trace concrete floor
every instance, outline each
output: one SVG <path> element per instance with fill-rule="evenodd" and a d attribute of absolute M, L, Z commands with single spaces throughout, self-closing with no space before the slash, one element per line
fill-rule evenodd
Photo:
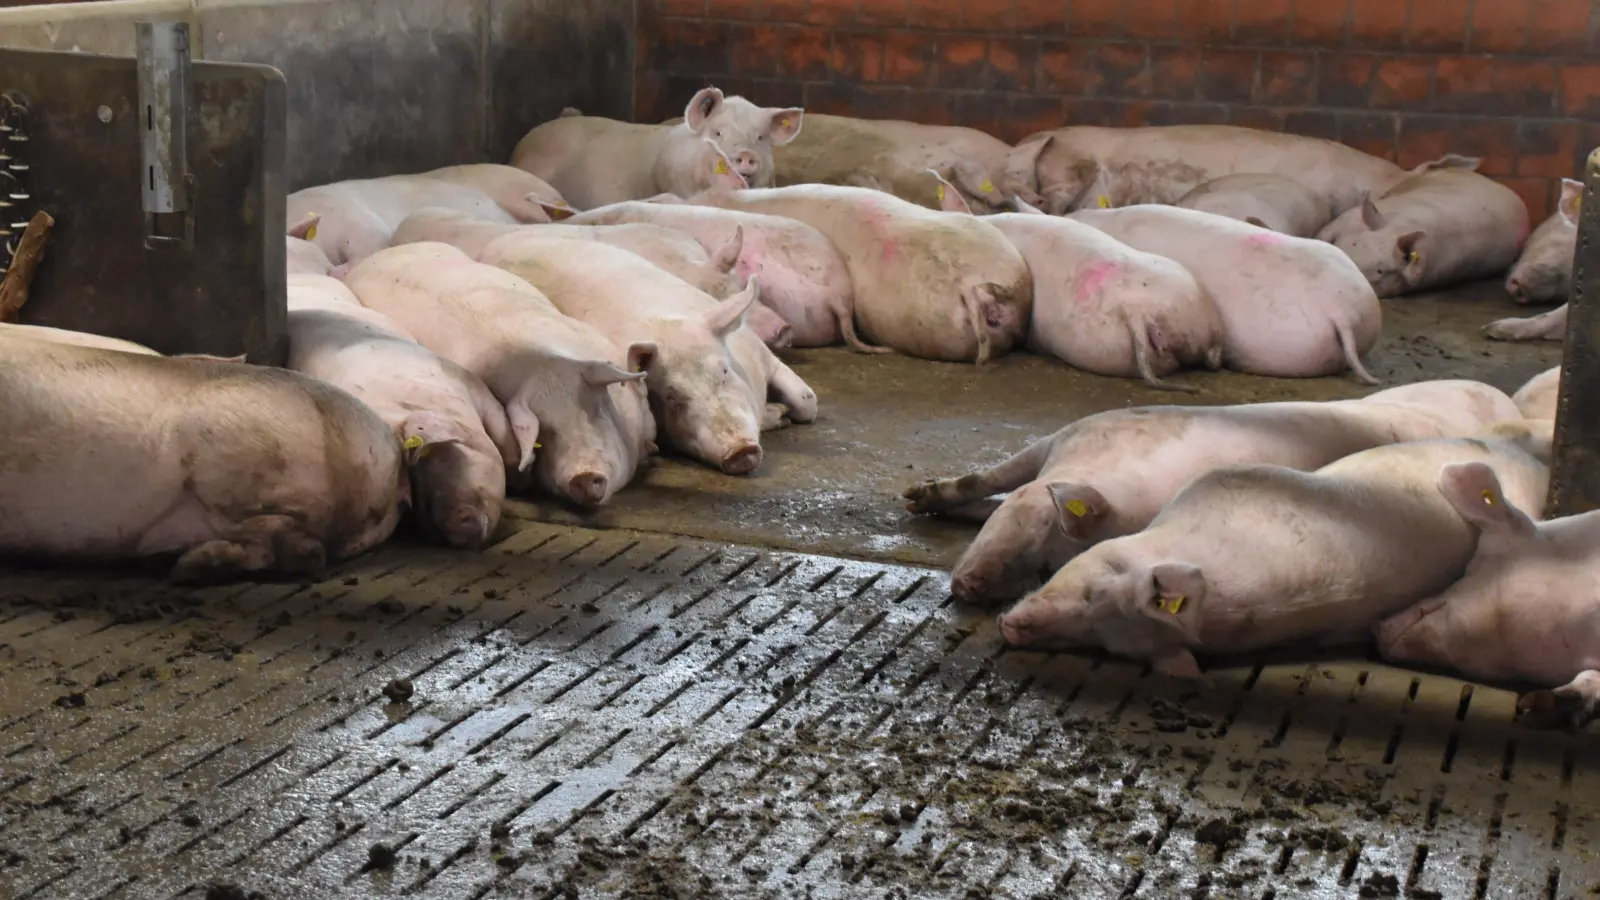
<path fill-rule="evenodd" d="M 513 516 L 597 527 L 625 527 L 879 561 L 949 567 L 975 532 L 976 527 L 907 514 L 899 492 L 922 479 L 962 473 L 998 461 L 1077 418 L 1113 408 L 1164 403 L 1222 404 L 1259 401 L 1341 399 L 1373 391 L 1350 377 L 1297 380 L 1197 371 L 1174 378 L 1205 390 L 1193 398 L 1150 389 L 1138 381 L 1085 374 L 1048 359 L 1018 353 L 985 367 L 929 362 L 898 356 L 867 356 L 833 348 L 783 354 L 820 397 L 818 421 L 764 436 L 765 463 L 753 477 L 733 478 L 684 461 L 660 457 L 602 511 L 584 513 L 557 502 L 513 503 Z M 1450 292 L 1385 301 L 1384 337 L 1367 360 L 1368 369 L 1389 386 L 1437 378 L 1476 378 L 1513 393 L 1525 380 L 1560 362 L 1560 342 L 1506 344 L 1480 338 L 1478 328 L 1494 319 L 1543 311 L 1514 306 L 1497 283 L 1487 282 Z"/>

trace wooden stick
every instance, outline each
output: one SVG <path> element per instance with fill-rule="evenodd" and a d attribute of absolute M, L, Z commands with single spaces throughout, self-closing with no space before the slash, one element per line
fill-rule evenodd
<path fill-rule="evenodd" d="M 30 287 L 36 270 L 44 255 L 45 245 L 54 220 L 47 212 L 40 210 L 32 218 L 22 236 L 15 254 L 0 286 L 0 322 L 13 322 L 22 308 L 28 301 Z"/>

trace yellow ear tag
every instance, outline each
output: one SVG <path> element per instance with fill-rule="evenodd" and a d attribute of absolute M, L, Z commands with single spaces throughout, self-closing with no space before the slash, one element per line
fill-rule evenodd
<path fill-rule="evenodd" d="M 990 180 L 985 180 L 980 186 L 980 191 L 984 193 L 992 193 L 996 190 L 993 184 Z"/>
<path fill-rule="evenodd" d="M 1179 595 L 1168 600 L 1163 604 L 1163 608 L 1171 614 L 1175 615 L 1179 614 L 1186 600 L 1186 595 Z"/>
<path fill-rule="evenodd" d="M 424 439 L 419 436 L 413 436 L 406 439 L 403 444 L 403 448 L 408 451 L 417 449 L 422 447 L 425 443 Z"/>
<path fill-rule="evenodd" d="M 318 228 L 317 224 L 313 224 L 308 229 L 306 233 L 306 240 L 311 241 L 315 240 Z"/>
<path fill-rule="evenodd" d="M 1493 491 L 1489 489 L 1484 489 L 1481 493 L 1486 504 L 1494 506 L 1495 502 Z"/>
<path fill-rule="evenodd" d="M 535 450 L 542 449 L 542 444 L 541 444 L 537 442 L 533 445 Z"/>
<path fill-rule="evenodd" d="M 1581 211 L 1582 195 L 1580 194 L 1573 200 L 1573 212 L 1576 214 Z"/>
<path fill-rule="evenodd" d="M 1418 252 L 1414 250 L 1409 252 L 1407 259 L 1408 263 L 1416 263 L 1418 259 Z"/>
<path fill-rule="evenodd" d="M 725 161 L 722 157 L 719 156 L 716 163 L 715 172 L 718 175 L 725 175 L 729 173 L 729 170 Z"/>
<path fill-rule="evenodd" d="M 1108 197 L 1104 195 L 1100 195 L 1097 199 L 1098 208 L 1105 209 L 1111 208 Z"/>
<path fill-rule="evenodd" d="M 943 184 L 936 185 L 937 198 L 940 203 L 944 202 L 946 194 Z"/>
<path fill-rule="evenodd" d="M 1065 507 L 1069 513 L 1076 517 L 1082 517 L 1086 515 L 1087 511 L 1086 504 L 1080 500 L 1074 499 L 1066 502 Z"/>
<path fill-rule="evenodd" d="M 791 120 L 787 118 L 780 119 L 780 129 L 788 129 L 791 124 Z"/>

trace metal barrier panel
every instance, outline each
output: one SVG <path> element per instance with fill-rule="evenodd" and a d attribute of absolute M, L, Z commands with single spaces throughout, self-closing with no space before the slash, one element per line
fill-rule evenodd
<path fill-rule="evenodd" d="M 1591 387 L 1600 381 L 1600 299 L 1600 205 L 1594 200 L 1600 181 L 1600 149 L 1590 154 L 1584 176 L 1586 185 L 1581 209 L 1564 345 L 1557 408 L 1547 518 L 1572 515 L 1600 508 L 1600 466 L 1595 465 L 1600 446 L 1600 407 L 1583 402 Z"/>

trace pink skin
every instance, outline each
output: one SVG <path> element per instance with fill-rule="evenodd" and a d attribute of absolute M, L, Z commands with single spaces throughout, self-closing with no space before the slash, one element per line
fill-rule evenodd
<path fill-rule="evenodd" d="M 996 465 L 955 478 L 922 483 L 904 492 L 910 511 L 982 521 L 982 529 L 952 570 L 952 593 L 960 599 L 982 603 L 1012 602 L 1092 544 L 1141 531 L 1179 490 L 1195 478 L 1221 466 L 1252 463 L 1312 470 L 1358 452 L 1391 443 L 1473 435 L 1497 422 L 1518 417 L 1518 407 L 1500 391 L 1475 381 L 1440 381 L 1390 388 L 1359 400 L 1254 404 L 1220 407 L 1164 406 L 1106 412 L 1077 421 Z"/>
<path fill-rule="evenodd" d="M 1584 184 L 1572 179 L 1563 179 L 1562 191 L 1557 210 L 1536 229 L 1528 239 L 1519 258 L 1508 274 L 1505 287 L 1514 301 L 1520 303 L 1565 301 L 1570 294 L 1573 259 L 1576 245 L 1578 217 Z"/>
<path fill-rule="evenodd" d="M 1080 278 L 1075 288 L 1075 297 L 1079 303 L 1087 303 L 1117 272 L 1117 264 L 1109 261 L 1103 261 L 1092 264 Z"/>
<path fill-rule="evenodd" d="M 289 275 L 299 274 L 326 275 L 335 267 L 320 247 L 305 239 L 320 222 L 321 215 L 310 215 L 290 227 L 286 236 L 286 270 Z"/>
<path fill-rule="evenodd" d="M 1600 707 L 1600 525 L 1600 513 L 1592 512 L 1538 523 L 1508 498 L 1493 468 L 1474 462 L 1446 465 L 1438 475 L 1438 489 L 1464 519 L 1479 532 L 1476 552 L 1463 577 L 1443 592 L 1379 624 L 1375 629 L 1381 654 L 1392 662 L 1450 667 L 1472 677 L 1503 681 L 1526 681 L 1555 688 L 1523 695 L 1518 709 L 1533 713 L 1537 724 L 1586 724 Z"/>
<path fill-rule="evenodd" d="M 1278 235 L 1270 231 L 1251 235 L 1244 239 L 1246 243 L 1252 246 L 1261 247 L 1272 247 L 1282 245 L 1283 239 Z"/>
<path fill-rule="evenodd" d="M 1334 644 L 1361 639 L 1376 622 L 1450 586 L 1471 560 L 1477 534 L 1437 492 L 1426 491 L 1443 464 L 1488 461 L 1503 473 L 1512 497 L 1539 505 L 1548 483 L 1548 468 L 1519 440 L 1488 434 L 1480 439 L 1417 442 L 1380 447 L 1342 459 L 1311 474 L 1274 466 L 1233 466 L 1209 472 L 1182 489 L 1143 532 L 1096 545 L 1066 564 L 1048 583 L 998 619 L 1002 635 L 1013 645 L 1095 646 L 1152 663 L 1158 671 L 1181 677 L 1201 677 L 1194 653 L 1232 654 L 1305 641 Z"/>
<path fill-rule="evenodd" d="M 1555 419 L 1560 383 L 1561 369 L 1558 365 L 1532 378 L 1513 395 L 1513 400 L 1524 418 L 1535 419 Z"/>
<path fill-rule="evenodd" d="M 0 400 L 7 422 L 19 430 L 8 437 L 14 463 L 0 472 L 0 553 L 80 564 L 178 556 L 168 578 L 184 584 L 223 581 L 269 573 L 316 578 L 325 565 L 360 553 L 388 539 L 400 517 L 406 479 L 399 440 L 377 416 L 350 395 L 295 372 L 209 360 L 166 358 L 1 336 L 6 364 L 0 376 Z"/>
<path fill-rule="evenodd" d="M 1180 199 L 1175 205 L 1245 221 L 1270 230 L 1299 237 L 1312 238 L 1332 220 L 1333 212 L 1328 198 L 1307 187 L 1298 179 L 1282 175 L 1246 173 L 1226 176 L 1204 183 Z"/>
<path fill-rule="evenodd" d="M 449 208 L 488 221 L 516 224 L 517 220 L 480 189 L 429 177 L 425 174 L 347 181 L 303 189 L 290 194 L 287 201 L 287 222 L 304 223 L 313 216 L 319 217 L 313 241 L 333 264 L 355 263 L 388 246 L 395 230 L 408 215 L 419 209 L 431 207 Z"/>

